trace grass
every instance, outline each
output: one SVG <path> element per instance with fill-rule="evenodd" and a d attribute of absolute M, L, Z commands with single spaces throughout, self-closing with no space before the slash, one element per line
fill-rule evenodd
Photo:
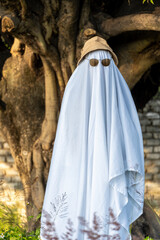
<path fill-rule="evenodd" d="M 26 224 L 21 221 L 21 217 L 19 214 L 17 206 L 13 204 L 12 206 L 8 206 L 0 201 L 0 239 L 9 240 L 39 240 L 40 238 L 40 228 L 36 229 L 36 230 L 29 233 L 27 232 L 26 228 Z M 101 226 L 100 224 L 99 217 L 95 215 L 94 214 L 93 223 L 93 227 L 89 228 L 85 219 L 81 218 L 80 220 L 82 224 L 85 228 L 84 234 L 87 234 L 89 240 L 90 239 L 101 239 L 102 236 L 100 234 L 98 235 Z M 73 230 L 72 223 L 68 221 L 68 229 L 71 229 L 70 233 L 66 232 L 61 239 L 65 239 L 65 240 L 69 239 L 72 240 L 73 238 Z M 114 226 L 115 230 L 119 230 L 120 226 L 119 225 L 115 220 L 114 216 L 113 211 L 110 211 L 110 217 L 111 215 L 110 223 Z M 48 223 L 49 225 L 49 229 L 52 230 L 54 235 L 51 235 L 50 238 L 46 238 L 48 239 L 59 239 L 55 234 L 54 228 L 54 224 L 53 223 L 51 227 L 50 225 L 50 220 L 46 214 L 47 225 Z M 146 236 L 145 240 L 152 240 L 152 238 Z M 106 240 L 108 239 L 107 234 L 106 236 Z M 119 238 L 113 238 L 115 239 L 121 239 Z M 94 237 L 97 236 L 97 238 Z"/>
<path fill-rule="evenodd" d="M 39 240 L 40 238 L 40 228 L 38 228 L 34 231 L 30 232 L 27 232 L 27 228 L 26 223 L 21 215 L 19 211 L 19 205 L 17 201 L 11 205 L 8 205 L 4 202 L 0 201 L 0 239 L 9 240 Z M 49 240 L 52 239 L 56 239 L 58 240 L 63 239 L 68 240 L 66 239 L 74 240 L 73 236 L 74 231 L 73 224 L 70 220 L 69 222 L 68 220 L 66 228 L 67 229 L 71 230 L 63 234 L 63 238 L 59 238 L 56 234 L 55 228 L 54 227 L 54 223 L 50 217 L 48 213 L 46 213 L 46 220 L 47 226 L 46 224 L 45 230 L 47 230 L 45 234 L 50 234 L 44 237 Z M 84 218 L 79 218 L 79 220 L 84 228 L 84 234 L 86 234 L 89 240 L 90 239 L 101 239 L 102 235 L 100 234 L 101 226 L 100 218 L 95 214 L 93 218 L 93 220 L 92 227 L 89 227 L 87 222 Z M 107 235 L 102 237 L 107 240 L 110 239 L 120 240 L 118 233 L 120 227 L 118 223 L 117 223 L 112 210 L 110 208 L 110 219 L 108 223 L 112 225 L 116 231 L 116 235 L 111 237 Z M 153 240 L 149 236 L 144 239 L 145 240 Z M 62 210 L 67 209 L 65 204 L 62 205 L 64 205 L 64 209 L 62 207 Z M 57 211 L 59 210 L 58 206 L 54 207 Z M 37 217 L 37 219 L 41 217 L 40 213 Z M 64 211 L 62 211 L 61 214 L 63 213 L 64 215 Z M 131 230 L 131 225 L 130 227 L 130 232 Z M 64 203 L 65 203 L 65 199 L 64 198 Z"/>

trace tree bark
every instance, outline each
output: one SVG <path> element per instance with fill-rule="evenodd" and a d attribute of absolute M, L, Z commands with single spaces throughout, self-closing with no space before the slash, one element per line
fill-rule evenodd
<path fill-rule="evenodd" d="M 59 113 L 64 90 L 70 76 L 76 67 L 77 61 L 80 55 L 80 51 L 85 41 L 95 35 L 101 36 L 108 40 L 119 59 L 119 68 L 131 90 L 142 78 L 144 74 L 152 65 L 160 62 L 159 39 L 160 41 L 159 15 L 157 10 L 146 13 L 133 13 L 130 15 L 125 14 L 120 17 L 111 17 L 109 10 L 104 9 L 105 1 L 100 1 L 98 7 L 95 7 L 97 3 L 87 0 L 80 1 L 60 0 L 44 0 L 32 2 L 23 0 L 15 1 L 14 2 L 5 0 L 0 5 L 1 35 L 11 37 L 14 41 L 11 50 L 11 56 L 6 61 L 3 67 L 1 84 L 1 96 L 2 100 L 6 105 L 6 109 L 0 112 L 0 128 L 4 136 L 8 142 L 18 170 L 21 177 L 25 193 L 27 216 L 35 216 L 29 223 L 29 230 L 33 229 L 39 224 L 35 220 L 37 215 L 41 211 L 54 141 Z M 136 38 L 132 37 L 131 33 L 135 34 Z M 143 30 L 143 34 L 136 34 Z M 122 3 L 120 8 L 124 8 Z"/>
<path fill-rule="evenodd" d="M 159 13 L 155 12 L 156 13 L 148 14 L 144 14 L 146 13 L 140 14 L 134 14 L 120 17 L 114 18 L 108 18 L 104 20 L 104 17 L 98 15 L 96 18 L 98 19 L 100 25 L 99 27 L 100 31 L 102 31 L 111 37 L 115 36 L 124 32 L 137 31 L 137 30 L 142 31 L 146 31 L 144 30 L 151 31 L 160 31 L 160 17 Z M 102 22 L 100 22 L 100 20 L 102 17 Z"/>

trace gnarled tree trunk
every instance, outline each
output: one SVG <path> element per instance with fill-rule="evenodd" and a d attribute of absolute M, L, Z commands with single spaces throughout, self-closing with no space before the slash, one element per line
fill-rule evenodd
<path fill-rule="evenodd" d="M 119 68 L 131 90 L 144 77 L 146 72 L 155 64 L 160 62 L 160 50 L 159 46 L 160 34 L 160 9 L 158 4 L 152 5 L 142 5 L 141 1 L 137 2 L 133 0 L 129 5 L 126 1 L 110 0 L 106 1 L 72 0 L 35 0 L 34 2 L 23 0 L 12 1 L 4 0 L 0 4 L 1 35 L 5 41 L 13 42 L 11 49 L 11 56 L 7 58 L 3 66 L 1 83 L 1 99 L 0 128 L 9 145 L 24 186 L 27 215 L 36 217 L 29 224 L 29 229 L 35 228 L 38 223 L 34 221 L 42 206 L 52 151 L 53 147 L 60 107 L 65 87 L 70 76 L 76 67 L 77 61 L 80 55 L 80 51 L 85 41 L 95 35 L 103 36 L 113 48 L 119 59 Z M 159 83 L 157 79 L 157 88 Z"/>

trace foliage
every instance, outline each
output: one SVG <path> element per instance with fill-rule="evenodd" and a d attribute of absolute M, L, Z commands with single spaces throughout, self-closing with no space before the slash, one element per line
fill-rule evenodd
<path fill-rule="evenodd" d="M 0 230 L 0 239 L 9 240 L 22 240 L 20 239 L 27 240 L 36 240 L 40 239 L 39 234 L 40 236 L 40 231 L 39 227 L 36 231 L 33 231 L 29 233 L 24 229 L 17 226 L 18 227 L 14 226 L 16 227 L 12 226 L 14 227 L 10 227 L 9 230 L 5 230 L 5 229 L 1 232 Z"/>
<path fill-rule="evenodd" d="M 150 3 L 154 5 L 154 1 L 152 0 L 142 0 L 143 5 L 145 2 Z M 131 1 L 132 0 L 128 0 L 129 5 Z"/>
<path fill-rule="evenodd" d="M 4 203 L 2 202 L 0 202 L 0 232 L 4 227 L 5 225 L 6 230 L 10 230 L 8 229 L 12 226 L 19 226 L 20 224 L 20 217 L 18 213 L 18 209 L 16 205 L 8 206 Z"/>
<path fill-rule="evenodd" d="M 9 240 L 39 240 L 40 238 L 40 228 L 38 228 L 34 231 L 30 232 L 31 233 L 27 232 L 25 224 L 21 219 L 21 217 L 19 213 L 18 214 L 18 209 L 16 204 L 9 206 L 1 202 L 0 203 L 0 239 Z M 87 234 L 88 238 L 89 239 L 99 239 L 99 231 L 101 227 L 101 222 L 99 218 L 95 215 L 94 214 L 93 223 L 93 229 L 89 228 L 88 223 L 82 218 L 80 219 L 81 223 L 85 228 L 84 233 Z M 73 228 L 72 224 L 73 225 L 71 221 L 70 222 L 69 220 L 67 229 L 68 229 L 67 233 L 64 234 L 62 239 L 72 239 L 73 234 L 74 232 Z M 120 227 L 120 226 L 116 221 L 112 210 L 110 210 L 110 215 L 111 219 L 108 223 L 113 225 L 115 230 L 118 231 Z M 46 213 L 46 217 L 48 221 L 47 220 L 48 231 L 56 233 L 55 232 L 54 226 L 53 222 L 51 225 L 48 223 L 51 223 L 50 219 L 50 215 Z M 143 240 L 153 240 L 152 238 L 148 237 L 147 237 Z M 53 236 L 52 234 L 52 240 L 54 235 L 56 240 L 60 239 L 54 234 Z M 41 214 L 39 214 L 36 219 L 36 222 L 41 216 Z M 119 239 L 117 234 L 116 236 L 115 234 L 114 239 Z M 109 236 L 106 235 L 107 240 Z M 96 238 L 95 237 L 96 235 L 98 237 Z M 93 237 L 94 234 L 94 238 Z"/>
<path fill-rule="evenodd" d="M 145 2 L 149 3 L 154 4 L 153 0 L 143 0 L 143 5 Z"/>
<path fill-rule="evenodd" d="M 2 36 L 1 35 L 1 40 L 6 48 L 9 50 L 11 49 L 11 48 L 7 42 L 6 42 L 4 37 Z"/>
<path fill-rule="evenodd" d="M 157 93 L 153 96 L 153 99 L 158 99 L 159 101 L 160 97 L 160 87 L 159 85 Z"/>
<path fill-rule="evenodd" d="M 148 236 L 143 240 L 154 240 Z"/>
<path fill-rule="evenodd" d="M 12 206 L 7 206 L 5 203 L 1 202 L 0 203 L 0 239 L 11 240 L 21 240 L 19 239 L 27 240 L 31 240 L 29 239 L 35 240 L 39 240 L 40 230 L 39 228 L 34 231 L 28 233 L 26 229 L 26 225 L 22 220 L 21 216 L 18 211 L 18 206 L 16 203 L 11 205 Z M 38 215 L 36 220 L 40 217 Z"/>

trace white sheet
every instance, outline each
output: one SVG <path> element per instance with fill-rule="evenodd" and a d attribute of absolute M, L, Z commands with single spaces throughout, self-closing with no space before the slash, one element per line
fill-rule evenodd
<path fill-rule="evenodd" d="M 72 220 L 75 231 L 72 239 L 84 240 L 88 239 L 87 234 L 84 234 L 79 230 L 83 228 L 77 216 L 81 216 L 89 222 L 89 227 L 93 228 L 93 220 L 94 212 L 101 220 L 101 228 L 98 234 L 102 235 L 107 234 L 113 237 L 111 239 L 117 239 L 126 240 L 131 239 L 129 232 L 129 225 L 133 222 L 143 213 L 144 193 L 144 159 L 142 133 L 136 109 L 129 89 L 124 79 L 113 61 L 109 52 L 102 50 L 90 52 L 75 70 L 68 82 L 64 93 L 54 146 L 49 175 L 46 190 L 43 209 L 49 213 L 51 219 L 55 224 L 56 231 L 59 238 L 68 230 L 66 229 L 68 218 Z M 100 63 L 95 67 L 90 66 L 89 61 L 90 58 L 102 59 L 107 58 L 111 59 L 109 67 L 105 67 Z M 116 219 L 120 224 L 120 230 L 113 230 L 114 224 L 107 224 L 109 217 L 109 208 L 112 209 Z M 44 237 L 45 234 L 50 234 L 45 225 L 46 218 L 43 211 L 41 221 L 41 236 L 42 240 L 48 240 L 50 237 Z M 99 239 L 109 239 L 103 236 Z M 117 238 L 113 238 L 117 233 Z"/>

